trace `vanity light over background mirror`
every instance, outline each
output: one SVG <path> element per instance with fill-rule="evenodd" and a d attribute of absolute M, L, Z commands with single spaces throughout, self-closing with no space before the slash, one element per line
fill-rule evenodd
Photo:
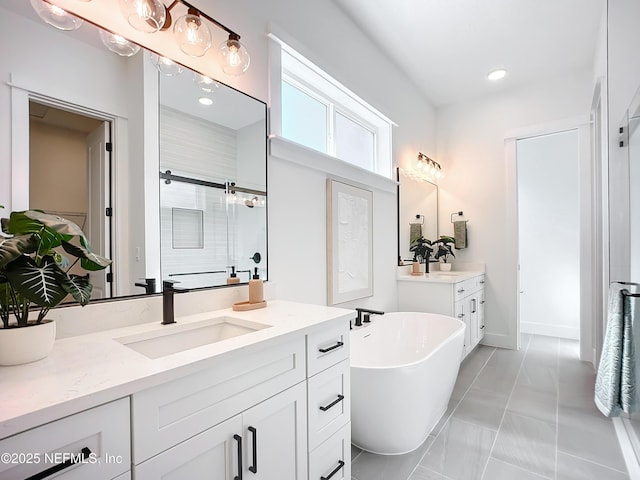
<path fill-rule="evenodd" d="M 401 169 L 397 169 L 398 189 L 398 259 L 404 261 L 413 259 L 413 255 L 410 250 L 411 242 L 414 238 L 421 235 L 425 238 L 433 241 L 438 238 L 438 185 L 409 174 Z"/>
<path fill-rule="evenodd" d="M 158 72 L 158 57 L 143 49 L 126 58 L 106 49 L 96 28 L 87 21 L 77 30 L 64 32 L 42 22 L 26 0 L 0 0 L 0 26 L 3 45 L 14 45 L 2 56 L 2 103 L 12 107 L 2 112 L 9 127 L 2 130 L 0 141 L 11 144 L 12 168 L 12 210 L 38 208 L 62 215 L 83 227 L 94 250 L 113 259 L 113 268 L 101 278 L 93 278 L 95 299 L 144 294 L 145 278 L 154 278 L 159 292 L 162 279 L 181 282 L 179 287 L 189 288 L 226 285 L 228 267 L 235 266 L 242 283 L 249 280 L 248 270 L 258 267 L 261 278 L 267 279 L 266 224 L 266 105 L 252 97 L 181 67 L 182 72 L 169 77 Z"/>

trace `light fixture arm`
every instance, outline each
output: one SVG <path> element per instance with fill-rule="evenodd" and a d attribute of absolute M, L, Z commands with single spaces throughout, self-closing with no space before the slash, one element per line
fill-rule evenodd
<path fill-rule="evenodd" d="M 167 13 L 167 21 L 163 27 L 162 30 L 168 29 L 172 23 L 170 13 L 173 8 L 178 4 L 184 5 L 190 12 L 193 11 L 197 12 L 197 15 L 207 20 L 219 28 L 227 32 L 230 36 L 234 36 L 236 40 L 240 40 L 240 35 L 239 35 L 224 25 L 205 13 L 189 3 L 183 0 L 173 0 L 170 5 L 166 7 Z"/>

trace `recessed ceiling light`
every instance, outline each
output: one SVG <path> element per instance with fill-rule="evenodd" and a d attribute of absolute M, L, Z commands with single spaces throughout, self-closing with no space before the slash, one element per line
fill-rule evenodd
<path fill-rule="evenodd" d="M 507 72 L 505 69 L 496 69 L 498 70 L 491 71 L 487 76 L 488 79 L 493 81 L 502 79 L 506 76 Z"/>
<path fill-rule="evenodd" d="M 198 100 L 200 104 L 207 106 L 209 106 L 213 104 L 213 100 L 211 98 L 207 97 L 200 97 Z"/>

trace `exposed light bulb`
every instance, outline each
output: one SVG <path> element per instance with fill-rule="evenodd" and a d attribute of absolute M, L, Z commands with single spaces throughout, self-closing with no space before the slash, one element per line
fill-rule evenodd
<path fill-rule="evenodd" d="M 218 53 L 222 64 L 223 71 L 227 74 L 236 76 L 241 75 L 249 68 L 250 62 L 250 56 L 246 48 L 239 40 L 240 37 L 237 34 L 231 33 L 228 39 L 220 45 Z"/>
<path fill-rule="evenodd" d="M 202 57 L 211 46 L 211 33 L 208 27 L 203 23 L 198 14 L 197 10 L 189 8 L 188 14 L 178 19 L 174 27 L 174 34 L 181 50 L 186 54 L 193 57 Z"/>
<path fill-rule="evenodd" d="M 58 6 L 50 4 L 42 0 L 30 0 L 31 5 L 41 19 L 51 26 L 65 31 L 76 30 L 84 23 L 83 20 L 67 12 Z"/>
<path fill-rule="evenodd" d="M 129 24 L 137 30 L 148 33 L 153 33 L 159 31 L 165 24 L 167 16 L 167 11 L 163 3 L 159 0 L 120 0 L 120 7 L 122 12 Z"/>
<path fill-rule="evenodd" d="M 217 91 L 220 86 L 218 82 L 207 76 L 194 72 L 194 81 L 199 88 L 203 91 L 209 93 L 213 93 Z"/>

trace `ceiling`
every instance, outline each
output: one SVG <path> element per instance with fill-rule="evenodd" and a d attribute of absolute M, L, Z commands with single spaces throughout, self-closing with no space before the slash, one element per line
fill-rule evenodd
<path fill-rule="evenodd" d="M 485 95 L 500 89 L 513 88 L 578 71 L 592 70 L 598 34 L 606 0 L 338 0 L 334 0 L 373 42 L 381 50 L 403 71 L 433 105 L 438 107 Z M 499 68 L 508 69 L 507 77 L 497 82 L 490 82 L 486 77 L 489 71 Z"/>

